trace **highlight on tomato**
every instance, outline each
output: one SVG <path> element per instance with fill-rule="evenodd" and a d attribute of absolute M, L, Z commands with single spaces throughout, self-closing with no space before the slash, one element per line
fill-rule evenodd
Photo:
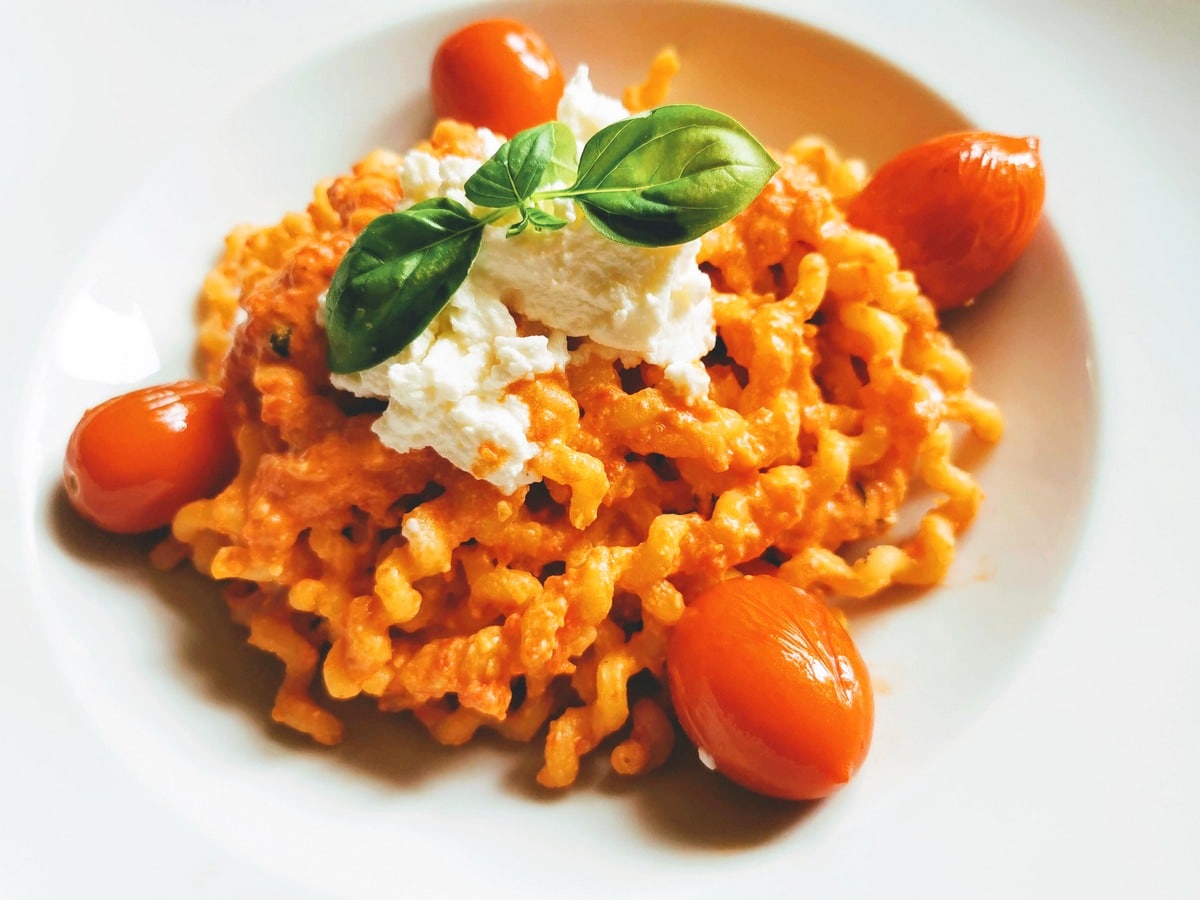
<path fill-rule="evenodd" d="M 767 796 L 796 800 L 822 799 L 846 784 L 863 763 L 870 745 L 874 719 L 874 700 L 867 668 L 838 616 L 815 595 L 767 574 L 725 580 L 705 591 L 689 604 L 668 643 L 667 662 L 669 690 L 679 721 L 707 764 L 738 784 Z"/>
<path fill-rule="evenodd" d="M 564 79 L 557 59 L 541 36 L 524 24 L 511 19 L 495 18 L 473 22 L 446 37 L 438 47 L 432 63 L 431 82 L 434 109 L 437 116 L 452 118 L 511 137 L 523 130 L 554 119 L 564 88 Z"/>
<path fill-rule="evenodd" d="M 167 525 L 185 503 L 215 495 L 233 479 L 238 463 L 236 446 L 225 415 L 222 391 L 214 385 L 193 381 L 144 388 L 117 396 L 85 412 L 69 439 L 64 460 L 63 481 L 69 501 L 82 517 L 108 531 L 124 534 L 142 533 Z"/>
<path fill-rule="evenodd" d="M 1031 241 L 1041 215 L 1046 181 L 1037 137 L 1014 137 L 978 131 L 944 135 L 907 149 L 883 164 L 847 208 L 847 219 L 857 227 L 882 235 L 894 246 L 903 267 L 912 271 L 923 291 L 940 310 L 963 305 L 997 281 L 1010 268 Z"/>

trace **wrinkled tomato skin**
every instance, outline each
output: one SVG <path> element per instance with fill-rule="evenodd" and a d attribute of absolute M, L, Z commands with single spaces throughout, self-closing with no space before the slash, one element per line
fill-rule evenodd
<path fill-rule="evenodd" d="M 686 609 L 670 638 L 667 657 L 668 681 L 673 705 L 684 731 L 721 773 L 744 787 L 764 795 L 791 800 L 811 800 L 827 796 L 848 782 L 864 761 L 870 745 L 874 719 L 873 694 L 865 664 L 837 616 L 817 597 L 771 576 L 761 575 L 724 581 L 699 595 Z"/>
<path fill-rule="evenodd" d="M 238 460 L 236 448 L 225 414 L 222 391 L 215 386 L 195 381 L 183 381 L 172 384 L 150 387 L 119 395 L 85 412 L 68 441 L 63 470 L 64 487 L 74 508 L 87 520 L 113 533 L 130 534 L 145 532 L 167 525 L 184 504 L 216 494 L 235 476 Z"/>
<path fill-rule="evenodd" d="M 554 119 L 564 87 L 562 72 L 555 56 L 542 38 L 522 23 L 509 19 L 486 19 L 472 23 L 445 38 L 436 51 L 431 68 L 431 86 L 435 112 L 438 117 L 452 118 L 511 137 L 520 131 Z"/>
<path fill-rule="evenodd" d="M 963 305 L 994 283 L 1015 262 L 1032 239 L 1041 216 L 1045 189 L 1045 178 L 1037 138 L 1008 136 L 987 132 L 966 132 L 942 136 L 907 149 L 884 164 L 847 208 L 847 217 L 854 226 L 883 235 L 894 246 L 903 267 L 913 272 L 922 290 L 940 310 Z"/>

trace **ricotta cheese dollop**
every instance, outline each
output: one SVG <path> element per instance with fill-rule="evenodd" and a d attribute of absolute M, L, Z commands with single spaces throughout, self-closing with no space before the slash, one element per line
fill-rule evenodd
<path fill-rule="evenodd" d="M 423 334 L 396 355 L 363 372 L 331 376 L 336 387 L 389 403 L 374 427 L 382 442 L 400 452 L 429 447 L 458 467 L 492 483 L 506 494 L 539 479 L 529 466 L 539 449 L 527 436 L 531 413 L 509 389 L 520 381 L 565 368 L 572 354 L 601 353 L 631 366 L 643 361 L 663 367 L 668 380 L 688 399 L 707 391 L 708 377 L 701 360 L 715 342 L 710 282 L 696 264 L 698 242 L 663 248 L 639 248 L 613 242 L 597 233 L 570 201 L 555 201 L 553 211 L 569 223 L 554 233 L 529 230 L 509 239 L 502 227 L 485 227 L 480 251 L 464 283 Z M 417 149 L 403 156 L 399 171 L 407 205 L 436 196 L 448 196 L 474 210 L 462 188 L 481 161 L 452 156 L 441 159 Z M 593 89 L 585 66 L 580 68 L 565 88 L 558 114 L 581 145 L 601 128 L 629 115 L 620 102 Z M 484 129 L 485 152 L 490 155 L 503 141 Z M 519 334 L 514 312 L 542 333 Z M 584 339 L 568 352 L 567 337 Z"/>

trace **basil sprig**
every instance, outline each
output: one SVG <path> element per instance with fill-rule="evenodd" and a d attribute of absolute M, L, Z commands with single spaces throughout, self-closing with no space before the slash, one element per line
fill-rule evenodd
<path fill-rule="evenodd" d="M 551 122 L 521 132 L 505 144 L 469 178 L 464 187 L 467 198 L 477 206 L 505 210 L 516 207 L 521 215 L 520 220 L 508 228 L 507 236 L 511 237 L 524 231 L 529 223 L 539 230 L 555 230 L 568 224 L 565 220 L 532 205 L 537 190 L 555 183 L 569 183 L 576 175 L 576 143 L 572 132 L 562 122 Z"/>
<path fill-rule="evenodd" d="M 561 229 L 568 223 L 539 204 L 564 197 L 576 201 L 591 225 L 610 240 L 642 247 L 663 247 L 691 241 L 736 215 L 754 199 L 779 167 L 766 151 L 735 119 L 695 104 L 658 107 L 602 129 L 586 143 L 577 161 L 574 137 L 563 123 L 552 122 L 523 131 L 501 146 L 465 184 L 465 195 L 475 206 L 491 211 L 480 217 L 450 198 L 434 198 L 374 219 L 349 249 L 334 276 L 327 295 L 326 316 L 330 369 L 337 374 L 367 369 L 402 350 L 426 328 L 464 281 L 480 247 L 483 227 L 517 215 L 506 231 L 510 238 L 532 226 L 536 231 Z"/>

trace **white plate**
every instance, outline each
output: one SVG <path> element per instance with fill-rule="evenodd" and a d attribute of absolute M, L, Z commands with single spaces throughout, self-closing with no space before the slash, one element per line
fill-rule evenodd
<path fill-rule="evenodd" d="M 967 124 L 1042 135 L 1050 180 L 1048 219 L 1021 265 L 978 307 L 954 318 L 953 331 L 976 363 L 978 386 L 1006 409 L 1006 440 L 972 461 L 989 497 L 943 588 L 872 608 L 855 626 L 862 650 L 881 684 L 875 746 L 860 779 L 829 803 L 797 809 L 751 798 L 708 777 L 681 752 L 665 773 L 631 784 L 589 769 L 578 789 L 549 798 L 531 784 L 539 751 L 492 742 L 454 752 L 433 746 L 414 725 L 352 705 L 350 741 L 334 751 L 316 748 L 268 723 L 276 667 L 246 645 L 211 586 L 185 574 L 157 575 L 144 562 L 144 541 L 104 538 L 75 522 L 55 488 L 64 440 L 81 409 L 128 386 L 186 375 L 193 336 L 189 305 L 226 229 L 242 220 L 266 222 L 306 203 L 312 185 L 382 143 L 404 147 L 432 121 L 424 83 L 436 40 L 478 12 L 417 13 L 308 57 L 238 101 L 156 167 L 78 258 L 76 272 L 36 317 L 41 343 L 5 339 L 23 368 L 14 455 L 20 518 L 9 539 L 21 602 L 7 659 L 9 735 L 4 826 L 23 824 L 0 855 L 12 894 L 62 897 L 98 880 L 133 896 L 365 896 L 387 885 L 534 897 L 571 884 L 574 895 L 611 896 L 631 888 L 671 896 L 783 891 L 789 883 L 829 891 L 970 887 L 973 896 L 1027 884 L 1021 874 L 974 881 L 970 862 L 994 863 L 1005 846 L 1049 890 L 1083 851 L 1066 838 L 1057 864 L 1036 839 L 1068 826 L 1102 840 L 1084 799 L 1062 785 L 1112 785 L 1110 764 L 1063 756 L 1080 724 L 1109 739 L 1112 761 L 1134 764 L 1155 740 L 1115 734 L 1104 718 L 1114 702 L 1138 699 L 1122 720 L 1157 723 L 1195 683 L 1195 662 L 1146 650 L 1161 676 L 1118 672 L 1120 639 L 1153 635 L 1157 646 L 1181 647 L 1197 613 L 1175 600 L 1197 593 L 1148 551 L 1180 545 L 1183 529 L 1155 515 L 1148 503 L 1173 488 L 1183 503 L 1197 488 L 1169 480 L 1161 468 L 1196 442 L 1195 418 L 1180 412 L 1171 431 L 1156 416 L 1196 387 L 1195 368 L 1182 363 L 1197 318 L 1181 301 L 1171 250 L 1196 224 L 1182 200 L 1197 185 L 1169 155 L 1134 170 L 1152 142 L 1087 131 L 1127 108 L 1105 95 L 1091 109 L 1059 105 L 1092 94 L 1086 52 L 1064 50 L 1061 65 L 1036 54 L 1039 33 L 1020 13 L 987 3 L 972 17 L 888 16 L 881 3 L 815 21 L 896 61 L 894 66 L 827 31 L 750 10 L 706 4 L 565 0 L 502 7 L 537 25 L 569 67 L 586 60 L 598 85 L 611 91 L 637 79 L 662 43 L 676 44 L 686 64 L 672 95 L 732 112 L 768 143 L 816 130 L 872 163 L 925 136 Z M 1049 11 L 1093 42 L 1111 40 L 1136 58 L 1114 30 L 1141 20 L 1114 12 L 1109 20 L 1062 4 Z M 1183 818 L 1158 841 L 1160 878 L 1195 865 L 1169 852 L 1195 818 Z M 1127 871 L 1116 853 L 1088 871 L 1114 870 L 1092 884 L 1115 889 Z M 1020 822 L 1014 789 L 1033 784 L 1039 816 Z M 1195 741 L 1196 716 L 1163 723 L 1174 738 Z M 1158 589 L 1138 614 L 1126 594 L 1145 583 Z M 1150 230 L 1126 200 L 1163 211 Z M 1171 616 L 1178 629 L 1163 636 L 1148 625 L 1148 616 Z M 1155 802 L 1152 811 L 1169 825 L 1185 806 Z M 1198 37 L 1196 16 L 1174 9 L 1175 26 Z M 1195 796 L 1196 778 L 1174 775 L 1175 795 Z M 862 869 L 855 849 L 869 846 L 879 870 Z M 51 864 L 66 843 L 77 865 Z M 1039 760 L 1083 771 L 1039 771 Z M 1134 317 L 1125 287 L 1141 289 Z M 1130 357 L 1139 341 L 1158 355 Z M 936 854 L 922 836 L 949 843 Z"/>

